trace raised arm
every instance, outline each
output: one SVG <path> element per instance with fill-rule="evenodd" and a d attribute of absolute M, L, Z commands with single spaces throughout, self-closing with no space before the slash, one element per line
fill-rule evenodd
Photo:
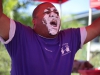
<path fill-rule="evenodd" d="M 0 18 L 1 16 L 3 11 L 2 7 L 3 9 L 2 4 L 2 0 L 0 2 Z"/>
<path fill-rule="evenodd" d="M 100 17 L 94 21 L 91 25 L 86 27 L 87 35 L 85 42 L 86 43 L 90 41 L 96 37 L 100 35 Z"/>
<path fill-rule="evenodd" d="M 7 40 L 9 37 L 10 24 L 10 20 L 7 16 L 3 14 L 3 11 L 2 0 L 0 0 L 0 37 L 1 37 L 5 40 Z"/>

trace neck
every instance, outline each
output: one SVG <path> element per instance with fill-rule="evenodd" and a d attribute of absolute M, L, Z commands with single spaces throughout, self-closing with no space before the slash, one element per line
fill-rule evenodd
<path fill-rule="evenodd" d="M 52 39 L 56 38 L 57 35 L 53 36 L 43 36 L 39 34 L 38 33 L 39 36 L 47 39 Z"/>
<path fill-rule="evenodd" d="M 35 30 L 34 30 L 36 34 L 37 34 L 42 37 L 45 38 L 51 39 L 56 37 L 58 34 L 54 35 L 52 35 L 48 33 L 40 33 Z"/>

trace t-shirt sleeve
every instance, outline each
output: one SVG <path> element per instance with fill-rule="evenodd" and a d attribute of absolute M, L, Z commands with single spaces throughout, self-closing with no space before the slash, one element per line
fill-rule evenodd
<path fill-rule="evenodd" d="M 25 48 L 26 44 L 24 43 L 26 43 L 28 38 L 26 37 L 32 34 L 33 32 L 31 31 L 33 31 L 31 27 L 27 26 L 24 26 L 26 25 L 19 23 L 21 22 L 13 21 L 11 22 L 14 23 L 15 23 L 16 27 L 13 37 L 12 39 L 11 37 L 11 42 L 10 40 L 8 44 L 5 44 L 5 46 L 10 56 L 12 57 L 16 56 L 17 53 L 21 51 L 19 50 L 25 50 L 22 48 Z M 10 35 L 13 35 L 11 33 L 14 31 L 10 31 Z"/>
<path fill-rule="evenodd" d="M 0 39 L 1 43 L 6 44 L 8 44 L 13 38 L 15 34 L 16 26 L 15 22 L 11 19 L 10 20 L 10 28 L 9 35 L 9 39 L 5 41 L 1 36 Z"/>
<path fill-rule="evenodd" d="M 87 36 L 87 32 L 85 27 L 84 27 L 80 28 L 81 41 L 81 46 L 79 47 L 82 47 L 85 41 Z"/>

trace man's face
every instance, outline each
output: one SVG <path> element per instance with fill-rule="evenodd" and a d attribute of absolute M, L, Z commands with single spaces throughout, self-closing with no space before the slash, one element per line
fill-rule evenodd
<path fill-rule="evenodd" d="M 46 25 L 47 28 L 49 32 L 49 34 L 54 35 L 56 35 L 58 33 L 60 26 L 60 19 L 59 14 L 55 7 L 49 7 L 45 9 L 44 8 L 44 13 L 45 13 L 42 21 L 44 25 Z"/>

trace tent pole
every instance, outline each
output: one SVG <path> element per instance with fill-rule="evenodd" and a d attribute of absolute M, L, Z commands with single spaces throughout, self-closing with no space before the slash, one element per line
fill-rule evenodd
<path fill-rule="evenodd" d="M 60 17 L 62 17 L 62 8 L 61 10 L 62 7 L 61 6 L 62 0 L 59 0 L 60 8 Z"/>
<path fill-rule="evenodd" d="M 59 0 L 60 8 L 60 15 L 59 13 L 61 19 L 62 16 L 62 7 L 61 6 L 62 0 Z M 60 29 L 61 31 L 61 27 L 60 25 Z M 62 20 L 61 23 L 62 25 Z"/>
<path fill-rule="evenodd" d="M 90 59 L 90 42 L 88 42 L 87 45 L 87 61 L 91 60 Z M 92 22 L 92 10 L 93 9 L 89 8 L 89 13 L 88 24 L 89 26 Z"/>

